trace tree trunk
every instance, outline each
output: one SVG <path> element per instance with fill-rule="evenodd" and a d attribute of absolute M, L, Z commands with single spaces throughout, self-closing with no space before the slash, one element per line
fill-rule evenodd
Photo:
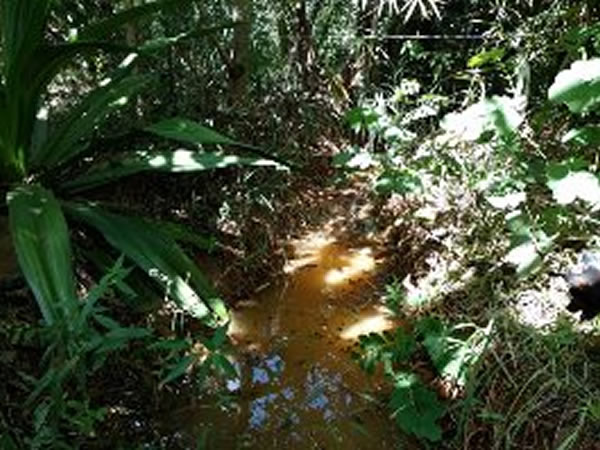
<path fill-rule="evenodd" d="M 297 37 L 298 41 L 296 55 L 296 60 L 301 78 L 303 89 L 310 90 L 310 76 L 314 60 L 314 51 L 312 43 L 312 26 L 309 18 L 307 12 L 306 0 L 299 0 L 295 6 L 295 10 L 297 30 Z"/>
<path fill-rule="evenodd" d="M 245 106 L 247 99 L 248 89 L 251 67 L 251 43 L 252 21 L 252 0 L 233 0 L 233 17 L 235 21 L 244 22 L 234 28 L 233 43 L 233 51 L 229 70 L 230 93 L 232 104 L 236 106 Z"/>

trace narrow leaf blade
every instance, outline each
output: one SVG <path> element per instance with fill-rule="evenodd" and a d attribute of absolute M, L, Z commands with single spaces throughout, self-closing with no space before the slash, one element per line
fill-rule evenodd
<path fill-rule="evenodd" d="M 162 137 L 182 142 L 195 144 L 224 145 L 239 145 L 236 141 L 220 134 L 213 130 L 188 119 L 180 118 L 171 118 L 152 125 L 146 128 L 146 131 Z"/>
<path fill-rule="evenodd" d="M 67 226 L 60 206 L 51 192 L 37 186 L 22 186 L 8 193 L 10 225 L 20 266 L 33 292 L 47 324 L 51 324 L 72 313 L 78 304 L 73 273 L 72 256 Z"/>
<path fill-rule="evenodd" d="M 101 165 L 78 177 L 63 184 L 62 187 L 76 192 L 98 186 L 124 177 L 143 172 L 150 171 L 173 173 L 198 172 L 207 170 L 220 169 L 233 166 L 257 166 L 282 168 L 280 164 L 266 158 L 245 157 L 208 152 L 203 152 L 180 149 L 173 151 L 142 151 L 131 154 L 125 154 Z"/>
<path fill-rule="evenodd" d="M 166 234 L 150 223 L 137 218 L 127 217 L 107 212 L 95 206 L 70 204 L 65 210 L 76 219 L 84 222 L 100 231 L 108 242 L 126 255 L 165 289 L 166 293 L 183 309 L 195 317 L 208 320 L 211 324 L 227 318 L 226 308 L 209 281 L 170 236 Z M 215 317 L 210 318 L 211 310 Z"/>

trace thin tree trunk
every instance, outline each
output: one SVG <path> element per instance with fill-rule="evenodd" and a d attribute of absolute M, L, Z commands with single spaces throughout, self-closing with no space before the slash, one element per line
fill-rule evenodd
<path fill-rule="evenodd" d="M 230 92 L 232 104 L 238 106 L 242 106 L 246 104 L 248 94 L 248 90 L 251 68 L 251 43 L 252 21 L 252 4 L 251 0 L 233 0 L 234 21 L 244 22 L 242 24 L 235 27 L 233 39 L 233 52 L 229 68 Z"/>
<path fill-rule="evenodd" d="M 305 90 L 310 90 L 310 76 L 314 60 L 314 52 L 312 42 L 312 25 L 307 13 L 307 9 L 306 0 L 300 0 L 296 3 L 295 12 L 297 24 L 297 37 L 298 41 L 297 48 L 297 62 L 302 81 L 302 85 Z"/>

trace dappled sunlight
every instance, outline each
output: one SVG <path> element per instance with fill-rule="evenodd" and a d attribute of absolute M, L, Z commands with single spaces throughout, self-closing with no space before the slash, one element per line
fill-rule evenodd
<path fill-rule="evenodd" d="M 284 267 L 283 271 L 287 274 L 292 274 L 301 268 L 317 263 L 320 259 L 321 253 L 325 248 L 331 245 L 335 242 L 335 238 L 331 234 L 324 231 L 317 231 L 308 234 L 301 239 L 290 241 L 294 252 L 294 258 L 288 261 Z"/>
<path fill-rule="evenodd" d="M 384 309 L 381 309 L 359 318 L 359 320 L 343 329 L 339 335 L 340 338 L 346 340 L 355 340 L 361 335 L 372 333 L 380 333 L 391 329 L 397 326 L 397 321 L 392 318 L 389 312 Z"/>
<path fill-rule="evenodd" d="M 325 431 L 314 430 L 314 424 L 320 422 L 336 428 L 348 441 L 357 442 L 358 448 L 368 448 L 369 438 L 356 433 L 351 411 L 359 411 L 360 423 L 377 434 L 392 437 L 393 422 L 373 410 L 373 406 L 359 394 L 370 389 L 379 389 L 383 380 L 377 377 L 369 377 L 349 358 L 353 342 L 360 334 L 387 330 L 397 325 L 385 308 L 369 298 L 369 281 L 378 267 L 374 249 L 367 246 L 349 248 L 337 240 L 331 226 L 291 242 L 292 256 L 285 267 L 286 279 L 256 294 L 254 298 L 239 302 L 232 311 L 228 334 L 236 349 L 236 365 L 240 371 L 240 377 L 226 381 L 226 388 L 231 392 L 240 393 L 238 433 L 251 433 L 257 446 L 263 442 L 276 442 L 296 448 L 300 442 L 311 440 L 328 449 L 331 436 Z M 294 432 L 281 441 L 281 428 L 293 425 Z"/>
<path fill-rule="evenodd" d="M 324 279 L 327 285 L 338 285 L 343 283 L 362 274 L 375 270 L 376 262 L 373 256 L 373 252 L 371 248 L 366 247 L 352 253 L 352 254 L 345 258 L 344 266 L 330 270 L 326 274 Z"/>

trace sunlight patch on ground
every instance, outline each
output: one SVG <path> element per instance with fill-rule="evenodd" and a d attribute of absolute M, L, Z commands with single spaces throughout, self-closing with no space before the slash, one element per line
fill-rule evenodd
<path fill-rule="evenodd" d="M 395 322 L 392 320 L 388 312 L 383 309 L 360 319 L 360 320 L 355 323 L 343 329 L 339 335 L 342 340 L 356 340 L 360 335 L 372 333 L 380 333 L 384 331 L 392 329 L 396 326 Z"/>
<path fill-rule="evenodd" d="M 366 247 L 354 252 L 345 259 L 343 267 L 333 269 L 328 271 L 325 275 L 325 283 L 328 285 L 338 285 L 348 281 L 357 276 L 373 271 L 376 265 L 376 262 L 373 256 L 372 248 Z"/>
<path fill-rule="evenodd" d="M 288 261 L 283 270 L 287 274 L 291 274 L 295 272 L 299 269 L 310 265 L 317 264 L 320 259 L 322 250 L 336 242 L 335 239 L 328 231 L 320 231 L 310 233 L 301 239 L 295 240 L 291 242 L 293 247 L 295 256 L 292 260 Z"/>

